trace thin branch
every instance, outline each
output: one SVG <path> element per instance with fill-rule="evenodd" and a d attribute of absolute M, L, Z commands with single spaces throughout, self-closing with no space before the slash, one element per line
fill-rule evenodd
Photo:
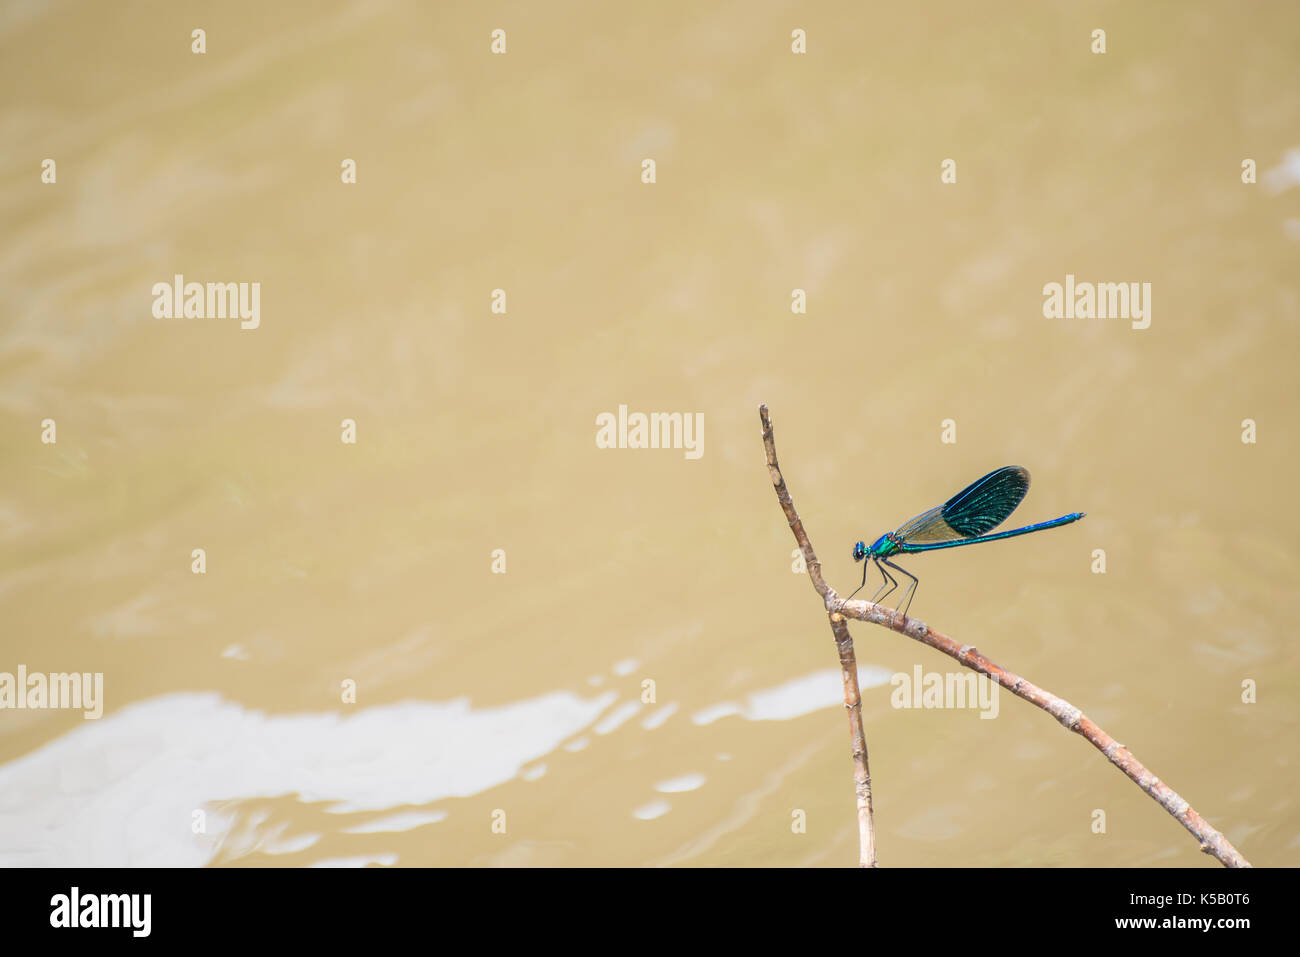
<path fill-rule="evenodd" d="M 825 582 L 821 574 L 821 567 L 788 492 L 777 459 L 771 422 L 766 405 L 760 405 L 760 414 L 769 473 L 780 504 L 801 551 L 810 579 L 826 605 L 841 667 L 845 706 L 850 729 L 860 841 L 860 867 L 876 867 L 871 785 L 867 747 L 861 713 L 861 698 L 858 680 L 858 672 L 852 639 L 842 615 L 832 609 L 832 602 L 839 602 L 838 595 Z"/>
<path fill-rule="evenodd" d="M 1070 703 L 989 660 L 971 646 L 966 646 L 930 628 L 921 620 L 900 615 L 894 610 L 865 601 L 841 599 L 822 579 L 819 565 L 814 583 L 829 612 L 833 629 L 845 617 L 881 625 L 947 654 L 965 667 L 987 676 L 1017 696 L 1048 712 L 1067 728 L 1085 738 L 1198 839 L 1202 851 L 1213 856 L 1226 867 L 1251 867 L 1249 863 L 1224 836 L 1206 821 L 1180 796 L 1155 776 L 1127 749 Z M 815 556 L 777 468 L 769 415 L 765 405 L 760 407 L 769 467 L 779 498 L 807 560 Z M 870 817 L 870 785 L 868 776 L 867 812 Z M 848 700 L 848 682 L 846 677 L 846 705 Z M 865 744 L 862 764 L 865 770 Z"/>
<path fill-rule="evenodd" d="M 964 645 L 928 627 L 924 621 L 900 616 L 893 610 L 861 600 L 846 601 L 837 598 L 834 602 L 838 611 L 846 617 L 881 625 L 929 646 L 951 657 L 967 668 L 987 676 L 1017 696 L 1048 712 L 1064 726 L 1085 738 L 1199 840 L 1201 849 L 1228 867 L 1251 867 L 1249 863 L 1224 836 L 1206 821 L 1179 795 L 1153 774 L 1126 748 L 1070 703 L 989 660 L 972 646 Z"/>

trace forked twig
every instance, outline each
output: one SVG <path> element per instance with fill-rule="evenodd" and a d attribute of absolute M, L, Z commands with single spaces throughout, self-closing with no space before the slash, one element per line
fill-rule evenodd
<path fill-rule="evenodd" d="M 814 586 L 825 602 L 840 661 L 845 703 L 851 736 L 860 843 L 860 867 L 877 867 L 874 840 L 871 786 L 867 748 L 861 713 L 861 701 L 856 660 L 852 640 L 843 616 L 836 610 L 838 595 L 825 582 L 821 574 L 821 567 L 788 492 L 777 461 L 772 428 L 766 404 L 760 406 L 764 443 L 769 471 L 778 499 L 802 553 L 807 571 Z"/>
<path fill-rule="evenodd" d="M 876 866 L 870 783 L 853 646 L 844 619 L 849 618 L 882 625 L 940 651 L 973 671 L 986 675 L 1007 690 L 1053 715 L 1062 725 L 1084 737 L 1199 840 L 1201 849 L 1228 867 L 1251 867 L 1248 861 L 1186 801 L 1142 765 L 1135 756 L 1070 703 L 990 661 L 971 646 L 965 646 L 932 629 L 923 622 L 867 601 L 842 599 L 823 579 L 820 565 L 792 501 L 777 462 L 771 421 L 766 405 L 759 406 L 768 467 L 780 503 L 801 550 L 814 586 L 823 599 L 840 654 L 846 703 L 849 714 L 857 786 L 862 866 Z"/>

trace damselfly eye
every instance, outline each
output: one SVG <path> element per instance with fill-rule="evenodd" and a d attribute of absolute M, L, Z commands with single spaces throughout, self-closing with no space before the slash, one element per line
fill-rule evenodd
<path fill-rule="evenodd" d="M 865 556 L 865 547 L 863 542 L 859 542 L 854 545 L 852 556 L 855 562 L 861 561 Z"/>

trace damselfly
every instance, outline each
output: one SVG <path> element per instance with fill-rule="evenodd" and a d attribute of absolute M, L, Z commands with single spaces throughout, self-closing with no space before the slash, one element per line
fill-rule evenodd
<path fill-rule="evenodd" d="M 868 548 L 861 540 L 853 547 L 854 562 L 873 561 L 884 579 L 872 601 L 881 600 L 899 586 L 886 567 L 912 579 L 904 597 L 903 613 L 905 617 L 918 582 L 917 578 L 888 559 L 897 554 L 917 553 L 1003 539 L 1069 524 L 1083 517 L 1086 513 L 1076 512 L 1051 520 L 1012 530 L 990 533 L 1016 509 L 1028 491 L 1030 478 L 1026 469 L 1009 465 L 989 473 L 955 495 L 942 505 L 920 514 L 894 532 L 882 535 Z M 865 586 L 868 565 L 864 565 L 862 584 L 849 597 Z"/>

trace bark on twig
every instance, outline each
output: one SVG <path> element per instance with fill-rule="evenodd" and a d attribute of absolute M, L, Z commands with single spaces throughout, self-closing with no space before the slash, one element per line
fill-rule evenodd
<path fill-rule="evenodd" d="M 786 488 L 777 463 L 770 418 L 765 404 L 759 407 L 768 465 L 778 497 L 807 563 L 810 576 L 828 611 L 844 665 L 844 646 L 852 669 L 851 694 L 849 672 L 845 669 L 845 701 L 849 710 L 856 768 L 861 752 L 860 774 L 865 780 L 865 823 L 862 785 L 858 788 L 860 825 L 864 827 L 863 864 L 870 847 L 870 863 L 874 865 L 874 842 L 872 836 L 870 783 L 851 639 L 843 619 L 850 618 L 881 625 L 945 653 L 965 667 L 989 677 L 1007 690 L 1053 715 L 1064 727 L 1081 735 L 1199 840 L 1201 849 L 1228 867 L 1251 867 L 1247 860 L 1179 795 L 1142 765 L 1126 747 L 1119 743 L 1073 705 L 984 657 L 975 649 L 929 628 L 923 621 L 901 615 L 894 610 L 862 600 L 843 600 L 822 578 L 820 566 Z"/>
<path fill-rule="evenodd" d="M 861 713 L 861 701 L 856 660 L 852 640 L 843 616 L 832 610 L 832 601 L 839 601 L 837 594 L 823 581 L 820 563 L 808 538 L 785 484 L 777 459 L 772 428 L 766 405 L 760 405 L 760 412 L 768 468 L 778 499 L 801 551 L 811 581 L 825 602 L 840 661 L 845 703 L 851 738 L 860 845 L 860 867 L 877 867 L 874 838 L 871 785 L 867 747 Z"/>

